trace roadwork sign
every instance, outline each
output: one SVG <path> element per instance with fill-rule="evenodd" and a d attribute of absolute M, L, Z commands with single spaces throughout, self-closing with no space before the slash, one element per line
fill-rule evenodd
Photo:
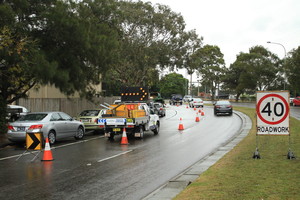
<path fill-rule="evenodd" d="M 256 97 L 257 101 L 256 103 L 257 125 L 257 135 L 289 135 L 289 114 L 290 110 L 289 103 L 289 91 L 260 91 L 256 93 Z"/>

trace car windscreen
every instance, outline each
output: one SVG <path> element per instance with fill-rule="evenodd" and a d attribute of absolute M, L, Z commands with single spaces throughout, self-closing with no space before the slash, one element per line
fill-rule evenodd
<path fill-rule="evenodd" d="M 98 116 L 98 115 L 100 111 L 101 110 L 84 110 L 86 111 L 82 111 L 80 114 L 80 116 Z"/>
<path fill-rule="evenodd" d="M 28 114 L 24 116 L 23 116 L 16 121 L 40 121 L 44 119 L 48 114 L 46 113 L 38 113 L 34 114 Z"/>

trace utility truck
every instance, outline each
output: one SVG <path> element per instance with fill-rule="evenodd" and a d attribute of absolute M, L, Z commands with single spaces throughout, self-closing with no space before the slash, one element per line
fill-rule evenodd
<path fill-rule="evenodd" d="M 152 131 L 155 135 L 159 133 L 159 129 L 160 125 L 159 116 L 154 113 L 147 104 L 148 97 L 148 93 L 146 89 L 142 87 L 128 87 L 122 89 L 121 98 L 121 102 L 117 104 L 113 104 L 106 107 L 107 108 L 106 113 L 102 115 L 102 118 L 99 118 L 98 123 L 100 125 L 104 125 L 104 135 L 110 139 L 113 139 L 115 135 L 123 133 L 123 128 L 125 128 L 128 135 L 131 136 L 142 138 L 144 137 L 144 131 Z"/>

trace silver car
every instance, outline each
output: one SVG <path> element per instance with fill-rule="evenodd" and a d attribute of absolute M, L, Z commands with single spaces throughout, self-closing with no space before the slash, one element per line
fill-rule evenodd
<path fill-rule="evenodd" d="M 85 129 L 83 123 L 79 121 L 75 120 L 67 114 L 63 112 L 37 112 L 33 113 L 28 113 L 27 115 L 23 116 L 14 122 L 8 124 L 8 130 L 7 135 L 9 140 L 13 142 L 25 142 L 26 136 L 26 132 L 43 132 L 44 138 L 49 137 L 49 144 L 55 144 L 56 140 L 69 137 L 75 137 L 75 139 L 82 139 L 85 133 Z"/>

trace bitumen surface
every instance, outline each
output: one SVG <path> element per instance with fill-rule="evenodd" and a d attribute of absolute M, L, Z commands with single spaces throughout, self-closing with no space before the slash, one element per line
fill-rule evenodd
<path fill-rule="evenodd" d="M 246 115 L 240 112 L 233 111 L 242 119 L 242 125 L 241 130 L 237 132 L 233 138 L 226 144 L 225 144 L 219 148 L 214 152 L 199 161 L 190 167 L 185 171 L 181 174 L 168 181 L 167 183 L 151 193 L 142 200 L 170 200 L 173 198 L 183 190 L 191 183 L 196 180 L 199 176 L 211 166 L 213 165 L 221 158 L 227 153 L 233 149 L 244 137 L 248 135 L 250 128 L 251 130 L 252 124 L 251 119 Z M 4 148 L 12 144 L 14 144 L 7 139 L 7 134 L 0 133 L 0 148 Z"/>
<path fill-rule="evenodd" d="M 11 142 L 7 139 L 7 134 L 0 133 L 0 148 L 3 148 L 11 144 L 13 143 Z"/>

